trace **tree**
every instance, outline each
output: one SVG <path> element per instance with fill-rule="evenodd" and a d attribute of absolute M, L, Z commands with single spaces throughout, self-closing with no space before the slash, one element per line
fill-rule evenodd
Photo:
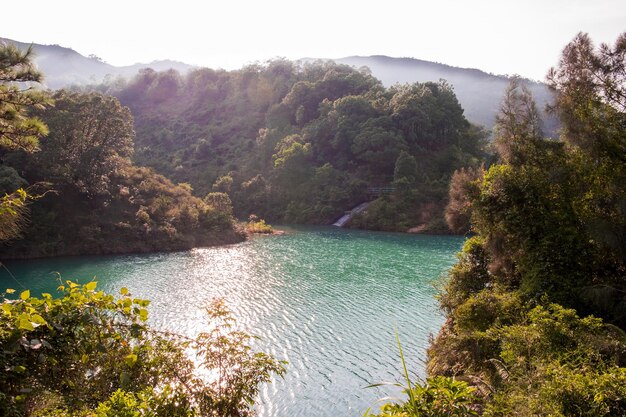
<path fill-rule="evenodd" d="M 27 215 L 28 209 L 26 205 L 30 198 L 28 194 L 21 187 L 11 194 L 6 194 L 0 198 L 0 242 L 3 242 L 20 237 L 23 229 L 27 221 Z"/>
<path fill-rule="evenodd" d="M 41 113 L 42 117 L 51 128 L 51 132 L 40 152 L 33 158 L 39 174 L 48 180 L 63 185 L 70 185 L 80 192 L 92 197 L 107 193 L 111 174 L 123 166 L 129 164 L 129 158 L 132 154 L 134 137 L 133 120 L 128 108 L 122 106 L 117 99 L 97 93 L 84 94 L 65 91 L 59 91 L 54 95 L 55 107 Z"/>
<path fill-rule="evenodd" d="M 39 146 L 39 139 L 49 133 L 46 125 L 36 118 L 28 116 L 27 111 L 34 108 L 41 109 L 52 103 L 46 93 L 40 90 L 36 89 L 34 85 L 41 82 L 43 78 L 42 74 L 36 69 L 32 61 L 33 51 L 31 46 L 24 52 L 20 51 L 17 47 L 11 44 L 0 43 L 0 147 L 14 150 L 19 149 L 29 152 L 35 152 Z"/>
<path fill-rule="evenodd" d="M 500 111 L 496 117 L 495 132 L 495 146 L 502 161 L 513 164 L 521 164 L 529 157 L 533 147 L 542 137 L 540 116 L 530 90 L 517 78 L 512 78 L 506 89 Z"/>
<path fill-rule="evenodd" d="M 300 135 L 289 135 L 281 140 L 276 146 L 276 152 L 273 156 L 274 162 L 274 168 L 282 182 L 298 186 L 308 179 L 311 169 L 310 157 L 311 151 L 311 143 L 303 143 L 304 141 Z"/>
<path fill-rule="evenodd" d="M 623 163 L 626 159 L 626 141 L 623 134 L 623 125 L 626 114 L 626 33 L 620 34 L 613 47 L 603 43 L 597 51 L 587 33 L 579 33 L 564 49 L 558 67 L 550 69 L 547 82 L 556 95 L 556 103 L 553 109 L 559 115 L 564 128 L 564 138 L 567 142 L 583 149 L 595 158 L 611 157 Z"/>
<path fill-rule="evenodd" d="M 37 118 L 28 116 L 28 109 L 42 109 L 51 102 L 47 94 L 34 88 L 34 84 L 40 83 L 43 77 L 41 73 L 36 70 L 32 61 L 32 46 L 22 53 L 15 45 L 0 43 L 0 149 L 21 150 L 31 154 L 39 149 L 39 139 L 48 133 L 48 127 Z M 5 168 L 0 179 L 3 184 L 3 189 L 0 195 L 0 242 L 20 237 L 22 228 L 27 223 L 27 203 L 32 197 L 21 188 L 25 185 L 15 171 Z"/>
<path fill-rule="evenodd" d="M 626 52 L 626 33 L 621 34 L 613 47 L 603 44 L 596 50 L 588 34 L 579 33 L 564 50 L 558 67 L 551 69 L 548 76 L 549 85 L 556 94 L 556 103 L 553 109 L 558 115 L 563 125 L 563 140 L 572 146 L 578 174 L 576 181 L 584 198 L 578 199 L 577 208 L 592 238 L 601 244 L 608 255 L 614 258 L 623 269 L 626 262 L 626 192 L 624 188 L 626 181 Z"/>
<path fill-rule="evenodd" d="M 395 163 L 394 174 L 394 181 L 397 182 L 405 178 L 409 185 L 413 186 L 416 184 L 418 177 L 418 169 L 416 159 L 411 155 L 407 152 L 403 150 L 400 153 Z"/>
<path fill-rule="evenodd" d="M 445 210 L 445 218 L 449 228 L 452 232 L 462 234 L 470 232 L 471 223 L 471 215 L 472 203 L 475 199 L 479 191 L 478 187 L 484 175 L 484 167 L 478 168 L 462 168 L 455 171 L 450 181 L 448 196 L 449 200 Z"/>
<path fill-rule="evenodd" d="M 214 192 L 228 193 L 232 190 L 231 189 L 233 183 L 233 179 L 231 175 L 225 175 L 220 177 L 213 183 L 212 188 Z"/>
<path fill-rule="evenodd" d="M 399 155 L 406 154 L 407 147 L 403 138 L 395 132 L 391 132 L 385 129 L 378 127 L 368 127 L 360 129 L 360 132 L 355 136 L 351 149 L 356 158 L 371 174 L 374 179 L 379 181 L 383 179 L 389 178 L 390 174 Z"/>
<path fill-rule="evenodd" d="M 455 176 L 456 197 L 450 201 L 458 206 L 469 206 L 475 236 L 467 242 L 457 264 L 452 268 L 440 299 L 448 319 L 429 351 L 429 372 L 441 375 L 455 375 L 471 381 L 488 400 L 484 410 L 484 416 L 571 415 L 625 415 L 623 353 L 626 342 L 623 331 L 626 326 L 624 310 L 626 283 L 624 255 L 626 243 L 625 142 L 626 36 L 620 36 L 614 48 L 604 45 L 596 52 L 587 35 L 579 34 L 565 49 L 558 67 L 551 71 L 549 80 L 556 96 L 554 108 L 563 125 L 561 141 L 541 138 L 536 110 L 529 94 L 512 84 L 505 97 L 496 132 L 501 159 L 475 181 L 466 174 Z"/>
<path fill-rule="evenodd" d="M 205 195 L 204 202 L 208 204 L 212 207 L 218 212 L 223 214 L 227 216 L 232 216 L 232 203 L 227 193 L 223 192 L 212 192 Z"/>

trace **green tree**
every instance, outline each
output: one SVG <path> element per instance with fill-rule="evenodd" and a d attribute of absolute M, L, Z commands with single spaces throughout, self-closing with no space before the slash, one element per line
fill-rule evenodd
<path fill-rule="evenodd" d="M 108 192 L 111 174 L 130 164 L 130 157 L 133 151 L 134 130 L 132 117 L 128 108 L 122 106 L 117 99 L 97 93 L 85 94 L 59 90 L 54 96 L 56 106 L 40 114 L 50 128 L 51 132 L 40 152 L 34 156 L 33 161 L 38 175 L 60 185 L 68 185 L 92 197 Z"/>
<path fill-rule="evenodd" d="M 560 115 L 564 127 L 561 141 L 540 138 L 536 111 L 529 95 L 512 85 L 505 98 L 496 133 L 501 159 L 476 180 L 459 175 L 454 186 L 461 189 L 453 204 L 469 207 L 475 236 L 467 242 L 443 289 L 440 304 L 449 317 L 429 351 L 429 373 L 439 375 L 455 375 L 471 381 L 487 400 L 484 416 L 526 416 L 530 415 L 573 416 L 583 415 L 604 416 L 624 414 L 623 373 L 626 319 L 623 311 L 625 290 L 623 228 L 626 217 L 624 210 L 624 102 L 624 58 L 626 51 L 626 37 L 622 35 L 614 48 L 604 45 L 597 52 L 586 35 L 580 34 L 565 48 L 559 67 L 551 71 L 550 81 L 556 95 L 555 111 Z"/>
<path fill-rule="evenodd" d="M 291 135 L 282 139 L 276 146 L 276 152 L 273 156 L 274 162 L 274 168 L 283 183 L 293 185 L 289 188 L 293 190 L 299 185 L 303 183 L 307 180 L 311 170 L 311 164 L 310 159 L 311 147 L 311 143 L 303 143 L 303 138 L 299 135 Z"/>
<path fill-rule="evenodd" d="M 355 136 L 351 148 L 353 153 L 364 169 L 370 172 L 372 177 L 379 181 L 384 180 L 389 177 L 395 163 L 407 148 L 406 144 L 403 138 L 398 134 L 379 127 L 364 128 Z"/>
<path fill-rule="evenodd" d="M 231 175 L 225 175 L 220 177 L 213 183 L 212 189 L 216 192 L 227 193 L 231 192 L 231 188 L 233 183 L 233 179 Z"/>
<path fill-rule="evenodd" d="M 592 238 L 601 244 L 607 255 L 613 258 L 623 269 L 626 262 L 626 192 L 623 185 L 626 181 L 626 136 L 624 132 L 626 117 L 626 33 L 621 34 L 613 46 L 603 44 L 596 50 L 588 35 L 580 32 L 564 50 L 558 67 L 551 70 L 548 77 L 549 84 L 556 94 L 555 110 L 563 123 L 563 140 L 573 147 L 572 157 L 576 162 L 577 175 L 576 182 L 583 197 L 577 203 L 577 209 Z"/>
<path fill-rule="evenodd" d="M 405 178 L 410 186 L 415 186 L 417 182 L 418 178 L 418 168 L 417 163 L 415 157 L 411 155 L 405 151 L 401 151 L 395 162 L 394 175 L 394 181 L 397 182 Z"/>
<path fill-rule="evenodd" d="M 38 151 L 39 139 L 49 133 L 46 125 L 37 118 L 28 115 L 28 110 L 36 109 L 42 109 L 51 102 L 47 94 L 34 86 L 42 81 L 43 76 L 35 67 L 32 61 L 33 53 L 32 46 L 22 53 L 15 45 L 0 43 L 0 147 L 11 149 L 19 149 L 29 152 Z"/>
<path fill-rule="evenodd" d="M 204 201 L 220 213 L 222 213 L 227 216 L 232 216 L 233 209 L 232 207 L 232 203 L 227 193 L 221 192 L 212 192 L 205 195 Z"/>
<path fill-rule="evenodd" d="M 43 76 L 35 67 L 32 61 L 32 46 L 23 52 L 13 45 L 0 42 L 0 149 L 11 150 L 21 150 L 31 154 L 39 149 L 39 139 L 48 133 L 48 127 L 39 119 L 28 115 L 28 110 L 43 109 L 46 105 L 50 105 L 51 101 L 46 93 L 35 88 L 36 84 L 42 81 Z M 21 188 L 26 185 L 12 168 L 4 167 L 1 179 L 3 187 L 0 196 L 0 242 L 7 241 L 21 236 L 22 229 L 27 222 L 27 203 L 32 197 Z"/>

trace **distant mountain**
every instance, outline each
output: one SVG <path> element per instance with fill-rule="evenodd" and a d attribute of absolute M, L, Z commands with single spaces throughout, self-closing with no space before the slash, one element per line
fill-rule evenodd
<path fill-rule="evenodd" d="M 457 97 L 465 111 L 465 115 L 471 122 L 483 125 L 488 128 L 492 127 L 501 104 L 504 91 L 509 82 L 509 77 L 490 74 L 477 69 L 458 68 L 443 64 L 410 58 L 395 58 L 384 56 L 354 56 L 334 60 L 337 62 L 356 67 L 368 67 L 374 76 L 382 81 L 386 87 L 397 83 L 406 83 L 436 81 L 444 79 L 453 86 Z M 544 109 L 547 103 L 552 102 L 552 95 L 545 84 L 529 80 L 523 80 L 531 91 L 540 110 Z M 555 135 L 558 123 L 554 117 L 549 116 L 544 113 L 544 132 L 548 135 Z"/>
<path fill-rule="evenodd" d="M 172 68 L 182 73 L 186 72 L 194 67 L 185 63 L 168 60 L 157 61 L 147 64 L 140 63 L 128 66 L 117 67 L 102 61 L 96 57 L 86 57 L 70 48 L 63 47 L 58 45 L 49 45 L 33 44 L 35 55 L 34 61 L 45 76 L 44 83 L 48 88 L 55 89 L 76 85 L 92 84 L 101 82 L 109 75 L 114 77 L 118 76 L 131 77 L 142 69 L 151 68 L 157 71 L 164 71 Z M 15 43 L 19 48 L 24 49 L 28 48 L 30 44 L 0 37 L 0 42 Z"/>
<path fill-rule="evenodd" d="M 465 111 L 465 115 L 471 122 L 492 128 L 501 103 L 503 94 L 510 77 L 490 74 L 477 69 L 462 68 L 411 58 L 396 58 L 385 56 L 353 56 L 334 60 L 339 63 L 357 67 L 368 67 L 374 76 L 382 81 L 386 87 L 396 83 L 408 83 L 434 81 L 444 79 L 452 85 L 459 101 Z M 131 77 L 144 68 L 151 68 L 157 71 L 164 71 L 172 68 L 184 74 L 195 67 L 184 63 L 168 60 L 157 61 L 147 64 L 137 64 L 119 67 L 108 64 L 96 57 L 86 57 L 70 48 L 53 45 L 33 44 L 36 55 L 35 62 L 45 76 L 44 84 L 51 89 L 56 89 L 76 85 L 92 84 L 101 82 L 108 76 L 118 76 Z M 544 109 L 546 104 L 551 101 L 551 94 L 545 84 L 525 79 L 526 85 L 530 88 L 540 109 Z M 556 119 L 543 113 L 545 134 L 554 136 L 558 126 Z M 0 41 L 14 43 L 21 48 L 26 48 L 31 44 L 0 38 Z M 299 61 L 304 62 L 315 60 L 307 58 Z"/>

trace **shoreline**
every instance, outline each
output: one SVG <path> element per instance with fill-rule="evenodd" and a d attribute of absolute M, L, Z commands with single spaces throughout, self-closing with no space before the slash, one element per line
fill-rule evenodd
<path fill-rule="evenodd" d="M 0 250 L 0 263 L 6 261 L 18 261 L 63 257 L 86 256 L 134 255 L 132 254 L 164 253 L 190 250 L 195 248 L 225 246 L 240 243 L 245 241 L 249 238 L 247 234 L 243 234 L 238 230 L 235 229 L 230 232 L 218 237 L 202 239 L 194 239 L 193 244 L 188 244 L 192 242 L 178 242 L 162 247 L 156 247 L 152 246 L 146 241 L 137 241 L 130 244 L 95 248 L 94 250 L 71 247 L 54 253 L 46 254 L 38 253 L 34 251 L 29 253 L 10 253 L 5 257 Z"/>

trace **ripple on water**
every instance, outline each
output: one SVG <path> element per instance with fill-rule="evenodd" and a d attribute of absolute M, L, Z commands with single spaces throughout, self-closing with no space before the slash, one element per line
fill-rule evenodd
<path fill-rule="evenodd" d="M 288 235 L 259 238 L 236 245 L 172 253 L 102 257 L 76 257 L 8 263 L 9 268 L 18 279 L 35 293 L 55 290 L 55 273 L 85 282 L 95 276 L 101 288 L 112 293 L 127 286 L 135 296 L 152 300 L 149 320 L 154 326 L 193 335 L 207 328 L 203 308 L 215 297 L 223 297 L 244 328 L 262 339 L 255 342 L 257 347 L 289 362 L 287 376 L 262 387 L 257 408 L 260 417 L 359 416 L 380 397 L 390 394 L 388 389 L 364 389 L 368 384 L 399 379 L 401 374 L 394 329 L 398 328 L 409 367 L 418 375 L 423 375 L 425 354 L 429 334 L 437 332 L 443 321 L 434 301 L 435 288 L 432 284 L 454 261 L 463 239 L 446 236 L 421 236 L 353 231 L 324 227 L 290 229 Z M 16 287 L 11 278 L 0 273 L 0 286 Z"/>

